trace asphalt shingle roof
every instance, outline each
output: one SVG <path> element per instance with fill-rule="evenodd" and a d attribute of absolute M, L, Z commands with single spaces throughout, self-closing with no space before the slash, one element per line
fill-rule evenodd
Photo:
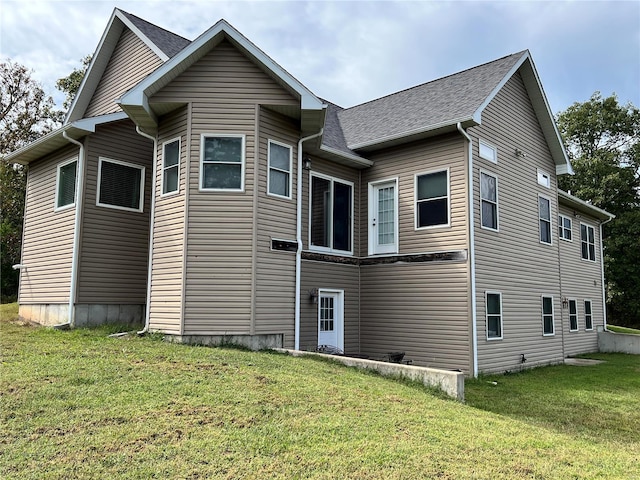
<path fill-rule="evenodd" d="M 127 12 L 120 10 L 128 19 L 162 51 L 170 58 L 174 56 L 190 43 L 191 41 L 153 24 Z"/>
<path fill-rule="evenodd" d="M 414 131 L 427 130 L 431 127 L 468 119 L 473 115 L 514 66 L 527 52 L 522 51 L 479 66 L 356 106 L 338 111 L 337 115 L 346 146 L 353 147 L 403 135 Z M 335 139 L 327 139 L 325 143 L 338 141 Z"/>

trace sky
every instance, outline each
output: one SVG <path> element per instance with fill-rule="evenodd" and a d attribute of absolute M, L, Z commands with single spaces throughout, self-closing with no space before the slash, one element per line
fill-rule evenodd
<path fill-rule="evenodd" d="M 80 66 L 82 57 L 95 51 L 113 10 L 117 7 L 191 40 L 195 39 L 221 18 L 225 19 L 314 93 L 343 107 L 349 107 L 457 72 L 526 49 L 530 50 L 553 115 L 575 103 L 587 101 L 597 90 L 605 97 L 615 93 L 622 104 L 629 102 L 640 107 L 640 1 L 430 1 L 277 1 L 148 0 L 0 0 L 0 60 L 12 59 L 32 70 L 32 75 L 60 107 L 65 96 L 55 88 L 55 82 Z"/>

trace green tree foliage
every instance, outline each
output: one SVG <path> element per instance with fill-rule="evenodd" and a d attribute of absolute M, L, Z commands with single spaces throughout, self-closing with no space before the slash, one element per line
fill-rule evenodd
<path fill-rule="evenodd" d="M 640 110 L 631 104 L 620 105 L 615 95 L 605 98 L 597 91 L 587 102 L 574 104 L 558 115 L 558 127 L 564 139 L 575 172 L 574 176 L 564 176 L 559 179 L 559 187 L 616 215 L 615 219 L 604 226 L 605 272 L 607 283 L 607 302 L 610 322 L 619 325 L 640 327 L 640 224 Z"/>
<path fill-rule="evenodd" d="M 66 111 L 70 108 L 74 98 L 82 82 L 85 73 L 91 61 L 92 57 L 91 55 L 87 55 L 82 60 L 82 65 L 79 69 L 74 69 L 68 76 L 58 79 L 56 83 L 56 88 L 67 94 L 63 106 Z"/>
<path fill-rule="evenodd" d="M 31 72 L 21 65 L 7 60 L 0 62 L 0 208 L 0 296 L 3 301 L 12 301 L 17 294 L 19 272 L 12 269 L 12 265 L 20 262 L 22 228 L 26 179 L 26 167 L 10 164 L 3 158 L 9 153 L 16 150 L 58 126 L 62 114 L 55 109 L 53 100 L 46 96 L 41 86 L 31 78 Z"/>

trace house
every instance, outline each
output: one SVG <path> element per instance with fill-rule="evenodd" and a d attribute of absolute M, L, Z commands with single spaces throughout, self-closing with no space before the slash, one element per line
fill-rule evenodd
<path fill-rule="evenodd" d="M 278 347 L 312 350 L 324 346 L 374 358 L 401 350 L 418 365 L 461 370 L 469 375 L 560 362 L 568 355 L 597 350 L 597 329 L 605 325 L 601 228 L 613 216 L 557 188 L 557 176 L 573 173 L 528 50 L 347 109 L 320 99 L 223 19 L 191 42 L 116 8 L 113 13 L 62 128 L 11 154 L 8 160 L 29 165 L 19 299 L 21 317 L 45 324 L 141 323 L 146 331 L 162 332 L 176 341 L 209 344 L 231 341 L 255 348 Z"/>

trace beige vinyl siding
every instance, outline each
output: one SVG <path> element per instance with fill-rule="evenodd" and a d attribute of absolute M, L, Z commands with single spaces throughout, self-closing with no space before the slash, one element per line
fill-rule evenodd
<path fill-rule="evenodd" d="M 359 267 L 354 265 L 347 265 L 325 262 L 302 260 L 301 265 L 301 307 L 300 330 L 300 350 L 314 351 L 318 345 L 318 303 L 313 301 L 309 294 L 310 289 L 328 289 L 344 291 L 344 351 L 348 354 L 360 354 L 359 336 L 360 332 L 360 306 Z"/>
<path fill-rule="evenodd" d="M 114 102 L 124 93 L 130 89 L 163 63 L 160 58 L 131 31 L 125 28 L 112 54 L 111 58 L 87 108 L 84 117 L 92 117 L 121 111 L 120 107 Z"/>
<path fill-rule="evenodd" d="M 310 175 L 316 173 L 332 177 L 337 180 L 341 180 L 353 183 L 353 236 L 352 240 L 353 256 L 358 256 L 362 254 L 359 249 L 360 245 L 359 197 L 362 193 L 360 187 L 360 172 L 353 168 L 319 158 L 310 156 L 312 164 L 311 171 L 307 171 L 303 172 L 302 226 L 302 232 L 303 248 L 311 250 L 309 243 L 310 233 L 310 228 L 309 224 L 310 218 Z"/>
<path fill-rule="evenodd" d="M 256 105 L 274 104 L 294 105 L 299 102 L 228 42 L 224 41 L 212 50 L 153 97 L 150 102 L 192 103 L 192 111 L 190 147 L 189 196 L 184 325 L 183 335 L 251 334 L 251 311 L 253 236 L 253 201 Z M 203 134 L 240 134 L 245 136 L 245 157 L 244 192 L 199 192 L 199 181 L 201 136 Z"/>
<path fill-rule="evenodd" d="M 180 334 L 181 325 L 183 283 L 184 231 L 186 186 L 187 134 L 188 109 L 184 107 L 160 119 L 158 135 L 158 146 L 156 161 L 154 234 L 151 281 L 150 328 L 168 333 Z M 179 192 L 162 196 L 163 142 L 180 139 Z"/>
<path fill-rule="evenodd" d="M 258 186 L 257 241 L 255 308 L 255 333 L 284 333 L 284 347 L 294 348 L 295 260 L 295 252 L 271 251 L 271 238 L 296 242 L 296 196 L 297 142 L 299 138 L 299 129 L 290 119 L 262 107 L 259 126 L 260 132 Z M 291 200 L 267 195 L 268 160 L 268 140 L 273 140 L 291 147 L 292 162 L 290 175 L 292 188 Z"/>
<path fill-rule="evenodd" d="M 604 325 L 602 294 L 602 286 L 600 244 L 601 240 L 598 220 L 588 217 L 581 212 L 579 219 L 574 215 L 574 211 L 561 205 L 559 213 L 571 219 L 572 223 L 572 241 L 559 240 L 561 268 L 562 296 L 568 299 L 575 299 L 577 304 L 578 322 L 578 331 L 570 331 L 568 308 L 562 308 L 562 325 L 565 342 L 565 355 L 574 355 L 578 353 L 597 351 L 597 327 Z M 593 227 L 595 235 L 595 262 L 582 259 L 581 246 L 580 226 L 581 222 Z M 591 300 L 592 304 L 592 316 L 593 330 L 585 331 L 584 299 Z"/>
<path fill-rule="evenodd" d="M 151 141 L 137 134 L 132 121 L 126 120 L 99 127 L 89 139 L 87 147 L 87 157 L 85 195 L 81 233 L 78 288 L 78 303 L 95 304 L 144 304 L 146 300 L 151 168 L 153 145 Z M 96 205 L 98 168 L 99 157 L 125 162 L 145 167 L 144 204 L 142 213 L 104 207 Z"/>
<path fill-rule="evenodd" d="M 478 359 L 480 371 L 503 371 L 521 368 L 521 355 L 525 354 L 526 366 L 563 360 L 561 317 L 561 306 L 557 225 L 557 203 L 555 166 L 520 75 L 515 74 L 487 107 L 482 116 L 482 125 L 469 130 L 473 140 L 474 169 L 473 174 L 474 193 Z M 499 232 L 483 229 L 480 222 L 479 169 L 498 176 Z M 490 340 L 486 339 L 485 302 L 484 298 L 486 290 L 502 292 L 503 320 L 503 340 Z M 540 244 L 538 201 L 539 193 L 550 199 L 552 245 Z M 553 296 L 555 336 L 543 336 L 541 299 L 542 295 Z M 498 164 L 478 157 L 478 139 L 484 140 L 497 147 Z M 550 189 L 538 184 L 537 177 L 538 168 L 550 175 Z M 525 158 L 514 155 L 517 148 L 526 154 Z"/>
<path fill-rule="evenodd" d="M 398 177 L 399 219 L 399 254 L 460 250 L 467 248 L 467 171 L 465 157 L 465 143 L 461 134 L 453 134 L 386 150 L 371 156 L 375 166 L 362 171 L 362 194 L 360 198 L 360 219 L 361 237 L 360 248 L 361 256 L 368 255 L 368 186 L 370 182 Z M 449 168 L 450 205 L 450 226 L 417 230 L 415 226 L 416 218 L 415 189 L 415 175 Z"/>
<path fill-rule="evenodd" d="M 395 351 L 402 351 L 417 365 L 449 369 L 458 369 L 470 374 L 470 338 L 468 272 L 468 262 L 435 262 L 406 264 L 361 266 L 361 352 L 374 358 Z"/>
<path fill-rule="evenodd" d="M 68 303 L 71 278 L 71 270 L 74 235 L 75 207 L 69 208 L 55 212 L 55 201 L 57 166 L 61 162 L 78 157 L 78 147 L 70 146 L 30 164 L 26 190 L 27 200 L 25 212 L 22 255 L 20 263 L 26 267 L 21 271 L 19 290 L 19 303 L 24 305 L 29 304 Z"/>

